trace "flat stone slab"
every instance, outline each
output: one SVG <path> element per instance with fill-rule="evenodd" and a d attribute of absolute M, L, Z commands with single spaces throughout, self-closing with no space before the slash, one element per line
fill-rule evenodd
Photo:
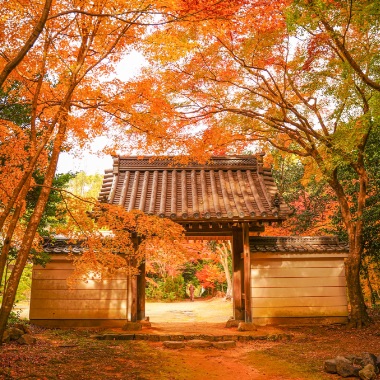
<path fill-rule="evenodd" d="M 142 329 L 142 324 L 138 322 L 127 322 L 122 326 L 122 330 L 129 331 L 138 331 Z"/>
<path fill-rule="evenodd" d="M 243 320 L 239 320 L 231 319 L 227 321 L 225 327 L 227 328 L 231 328 L 238 327 L 240 323 L 244 322 Z"/>
<path fill-rule="evenodd" d="M 164 347 L 171 349 L 181 349 L 185 347 L 185 343 L 182 341 L 164 341 L 163 344 Z"/>
<path fill-rule="evenodd" d="M 210 341 L 204 340 L 196 339 L 194 340 L 190 340 L 186 342 L 186 346 L 188 347 L 197 348 L 207 348 L 212 346 L 212 344 Z"/>
<path fill-rule="evenodd" d="M 236 342 L 234 341 L 221 341 L 219 342 L 214 342 L 212 343 L 213 347 L 217 348 L 218 349 L 224 349 L 235 348 L 236 346 Z"/>
<path fill-rule="evenodd" d="M 147 336 L 147 340 L 150 341 L 154 342 L 158 342 L 162 339 L 160 339 L 160 335 L 155 335 L 151 334 L 153 335 L 148 334 Z"/>
<path fill-rule="evenodd" d="M 101 335 L 97 335 L 93 338 L 100 340 L 133 340 L 135 339 L 135 335 L 133 334 L 105 334 Z"/>
<path fill-rule="evenodd" d="M 140 325 L 144 328 L 151 328 L 151 322 L 150 322 L 147 320 L 141 320 L 136 323 L 142 324 Z"/>
<path fill-rule="evenodd" d="M 175 335 L 170 335 L 170 340 L 177 341 L 182 341 L 186 338 L 185 337 L 184 335 L 174 334 Z"/>
<path fill-rule="evenodd" d="M 251 323 L 243 322 L 239 322 L 237 330 L 240 331 L 257 331 L 257 326 L 255 324 Z"/>

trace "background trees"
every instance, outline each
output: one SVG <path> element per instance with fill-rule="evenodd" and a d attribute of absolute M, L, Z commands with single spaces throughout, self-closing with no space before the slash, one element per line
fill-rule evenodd
<path fill-rule="evenodd" d="M 164 300 L 173 300 L 185 298 L 187 293 L 189 297 L 188 287 L 191 282 L 196 288 L 195 297 L 214 295 L 218 294 L 228 300 L 232 299 L 232 280 L 231 276 L 232 258 L 230 241 L 215 241 L 193 241 L 183 242 L 182 249 L 169 256 L 166 251 L 155 251 L 151 256 L 147 256 L 147 280 L 148 284 L 147 295 L 147 299 Z"/>
<path fill-rule="evenodd" d="M 68 185 L 68 190 L 80 197 L 91 198 L 95 199 L 98 197 L 103 181 L 103 175 L 98 173 L 94 174 L 87 174 L 82 171 L 77 173 L 76 173 L 70 181 Z"/>
<path fill-rule="evenodd" d="M 264 233 L 269 236 L 274 235 L 322 235 L 327 232 L 332 233 L 332 219 L 338 211 L 339 206 L 333 192 L 326 182 L 315 176 L 314 173 L 308 173 L 301 161 L 296 155 L 286 153 L 271 149 L 265 158 L 267 165 L 271 165 L 274 178 L 280 194 L 291 209 L 291 215 L 282 223 L 281 227 L 277 226 L 270 226 L 266 228 Z"/>

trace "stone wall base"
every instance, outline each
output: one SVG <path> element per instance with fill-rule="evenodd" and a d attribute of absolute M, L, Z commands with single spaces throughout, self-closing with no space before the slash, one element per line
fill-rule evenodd
<path fill-rule="evenodd" d="M 30 319 L 30 323 L 35 325 L 52 328 L 61 328 L 84 327 L 121 327 L 125 325 L 127 321 L 126 319 Z"/>
<path fill-rule="evenodd" d="M 348 316 L 340 316 L 338 317 L 261 317 L 252 319 L 252 323 L 259 326 L 274 325 L 321 325 L 340 324 L 344 324 L 348 323 Z"/>

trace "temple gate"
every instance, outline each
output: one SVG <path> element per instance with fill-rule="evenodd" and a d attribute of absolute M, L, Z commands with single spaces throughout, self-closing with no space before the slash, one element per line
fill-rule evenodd
<path fill-rule="evenodd" d="M 121 205 L 128 211 L 137 209 L 149 214 L 172 219 L 183 226 L 188 237 L 192 239 L 212 238 L 232 240 L 233 272 L 233 318 L 249 322 L 259 317 L 263 323 L 270 322 L 275 313 L 254 315 L 258 312 L 257 306 L 252 306 L 252 300 L 256 300 L 256 289 L 252 282 L 255 277 L 255 257 L 253 239 L 263 239 L 256 236 L 263 232 L 265 223 L 282 222 L 289 214 L 289 210 L 278 194 L 270 169 L 263 166 L 263 155 L 251 156 L 244 155 L 240 156 L 212 157 L 207 164 L 190 163 L 185 165 L 177 163 L 174 158 L 132 157 L 114 157 L 113 169 L 106 171 L 99 199 L 109 203 Z M 36 266 L 33 277 L 30 318 L 32 322 L 48 325 L 78 324 L 99 325 L 112 323 L 117 326 L 118 321 L 137 321 L 145 318 L 145 267 L 143 263 L 139 269 L 141 274 L 130 279 L 115 279 L 114 287 L 108 294 L 109 303 L 123 309 L 116 313 L 113 306 L 108 318 L 106 310 L 96 317 L 96 296 L 92 295 L 93 302 L 88 302 L 95 311 L 84 318 L 84 311 L 65 313 L 63 305 L 61 317 L 58 312 L 53 315 L 40 306 L 41 299 L 37 290 L 43 286 L 44 276 L 54 277 L 54 272 L 49 273 L 49 264 L 45 270 Z M 332 316 L 329 311 L 318 305 L 308 317 Z M 347 315 L 347 304 L 331 311 L 344 319 Z M 339 249 L 334 251 L 341 265 L 347 248 L 344 252 Z M 62 288 L 61 296 L 64 303 L 71 300 Z M 342 277 L 342 273 L 338 270 L 328 275 Z M 124 289 L 122 302 L 113 294 L 119 294 Z M 304 297 L 316 297 L 312 291 Z M 45 289 L 44 297 L 48 297 L 49 289 Z M 330 246 L 336 247 L 337 243 L 330 241 Z M 63 279 L 68 274 L 59 273 Z M 292 316 L 292 310 L 288 314 L 282 317 Z M 298 277 L 294 270 L 292 276 Z"/>

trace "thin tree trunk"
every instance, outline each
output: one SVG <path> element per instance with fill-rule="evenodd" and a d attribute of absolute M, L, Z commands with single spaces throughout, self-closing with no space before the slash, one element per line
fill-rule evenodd
<path fill-rule="evenodd" d="M 3 300 L 0 312 L 0 342 L 1 342 L 11 310 L 12 310 L 15 299 L 18 286 L 22 273 L 27 262 L 29 255 L 37 229 L 45 209 L 48 199 L 51 190 L 50 190 L 54 177 L 62 144 L 64 140 L 67 120 L 66 116 L 62 121 L 57 135 L 54 142 L 51 159 L 46 173 L 43 186 L 34 211 L 27 226 L 22 243 L 17 256 L 16 261 L 9 279 L 6 291 L 3 296 Z"/>
<path fill-rule="evenodd" d="M 228 265 L 228 261 L 226 257 L 222 257 L 221 259 L 221 263 L 223 267 L 225 274 L 227 284 L 226 295 L 226 299 L 231 299 L 232 297 L 232 281 L 229 270 Z"/>
<path fill-rule="evenodd" d="M 12 218 L 8 228 L 1 252 L 0 257 L 0 289 L 2 285 L 2 280 L 4 273 L 9 253 L 11 245 L 11 240 L 19 218 L 21 210 L 21 205 L 17 205 L 12 216 Z"/>
<path fill-rule="evenodd" d="M 229 252 L 231 252 L 231 248 L 227 247 L 226 243 L 218 243 L 217 248 L 220 253 L 219 255 L 220 257 L 220 261 L 223 267 L 225 274 L 227 285 L 226 295 L 226 299 L 231 299 L 232 297 L 232 281 L 231 276 L 228 265 L 228 260 Z"/>
<path fill-rule="evenodd" d="M 376 301 L 375 290 L 372 284 L 372 282 L 370 274 L 370 264 L 368 258 L 368 256 L 364 261 L 364 262 L 362 266 L 363 271 L 367 284 L 370 293 L 370 297 L 371 307 L 373 307 L 376 303 Z"/>
<path fill-rule="evenodd" d="M 44 134 L 44 136 L 37 141 L 37 133 L 35 124 L 37 116 L 36 115 L 38 99 L 46 69 L 44 60 L 41 65 L 41 74 L 39 77 L 35 94 L 33 98 L 32 106 L 31 129 L 31 157 L 27 167 L 22 177 L 14 188 L 11 197 L 4 206 L 1 214 L 0 215 L 0 230 L 2 229 L 7 218 L 18 199 L 24 199 L 24 192 L 29 190 L 29 185 L 32 174 L 37 164 L 41 154 L 51 139 L 55 129 L 60 120 L 61 116 L 66 114 L 69 102 L 72 96 L 76 83 L 74 78 L 64 97 L 63 101 Z M 44 57 L 47 55 L 48 47 L 50 43 L 48 37 L 44 46 Z"/>
<path fill-rule="evenodd" d="M 372 263 L 371 267 L 369 263 L 369 272 L 371 284 L 374 286 L 374 292 L 375 304 L 380 298 L 380 280 L 378 274 L 379 273 L 380 273 L 378 262 L 379 261 L 376 261 Z"/>
<path fill-rule="evenodd" d="M 3 246 L 0 258 L 0 287 L 1 285 L 1 280 L 2 276 L 8 256 L 14 232 L 16 228 L 19 219 L 23 204 L 27 202 L 25 200 L 29 191 L 32 177 L 32 171 L 28 171 L 29 175 L 26 179 L 26 181 L 20 189 L 20 195 L 14 199 L 16 204 L 6 235 L 6 238 Z M 37 133 L 36 126 L 37 114 L 38 100 L 42 86 L 44 76 L 46 72 L 46 56 L 50 42 L 50 38 L 46 38 L 44 46 L 44 58 L 41 63 L 41 73 L 38 79 L 36 89 L 33 97 L 31 114 L 30 133 L 30 150 L 32 157 L 35 156 L 37 141 Z M 47 1 L 45 5 L 49 5 L 52 3 Z"/>
<path fill-rule="evenodd" d="M 1 251 L 0 260 L 0 287 L 1 285 L 1 279 L 4 272 L 5 267 L 8 257 L 11 246 L 12 239 L 18 222 L 20 217 L 21 211 L 23 207 L 23 202 L 25 202 L 25 199 L 30 188 L 31 176 L 29 178 L 25 184 L 21 192 L 20 197 L 16 204 L 12 217 L 7 230 L 6 235 L 3 246 Z"/>

